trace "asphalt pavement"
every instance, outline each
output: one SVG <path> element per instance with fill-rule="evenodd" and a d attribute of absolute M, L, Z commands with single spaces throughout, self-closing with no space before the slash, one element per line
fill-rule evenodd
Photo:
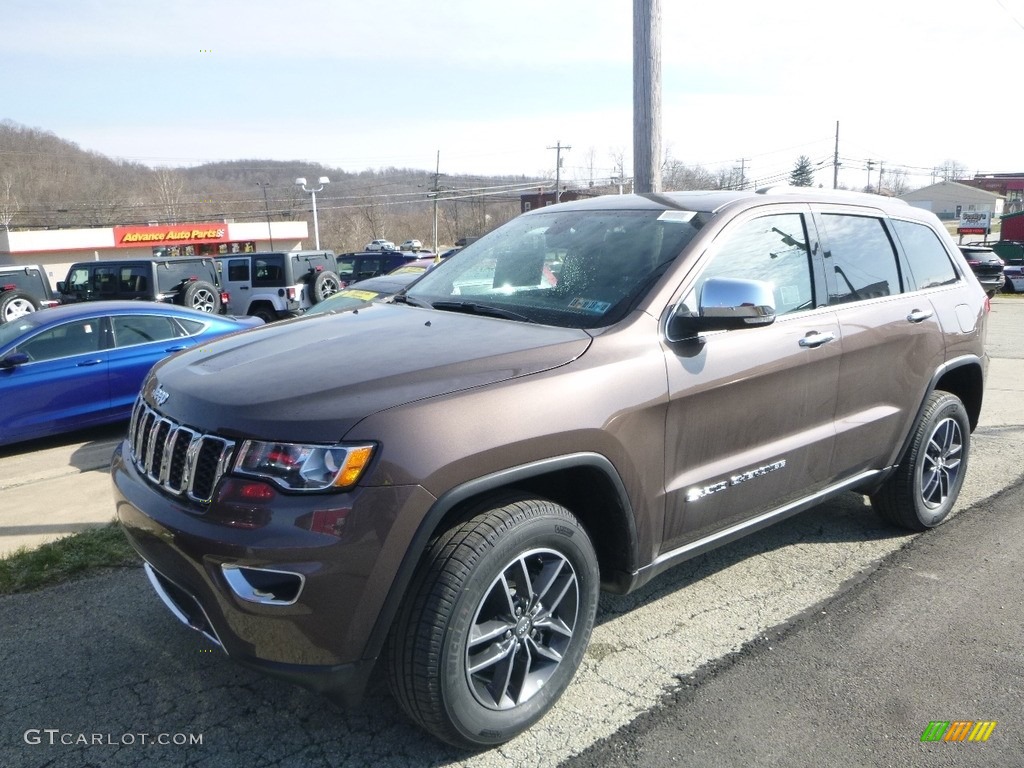
<path fill-rule="evenodd" d="M 1024 560 L 1024 485 L 1019 480 L 1014 486 L 917 538 L 882 562 L 876 571 L 832 600 L 763 635 L 737 652 L 681 680 L 662 705 L 643 715 L 609 739 L 562 764 L 562 768 L 700 766 L 1024 766 L 1024 654 L 1020 643 L 1024 620 L 1024 584 L 1019 567 Z M 965 738 L 921 741 L 927 730 L 934 737 L 936 730 Z M 987 741 L 968 739 L 982 722 L 996 725 L 978 730 L 978 737 L 989 731 Z M 974 724 L 953 729 L 954 722 Z"/>

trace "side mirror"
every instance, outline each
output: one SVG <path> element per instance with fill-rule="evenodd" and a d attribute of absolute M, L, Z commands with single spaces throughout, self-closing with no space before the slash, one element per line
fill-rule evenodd
<path fill-rule="evenodd" d="M 14 352 L 1 359 L 0 360 L 0 369 L 9 369 L 14 368 L 29 362 L 30 360 L 28 354 L 21 352 Z"/>
<path fill-rule="evenodd" d="M 56 285 L 57 287 L 57 292 L 60 293 L 64 293 L 66 292 L 65 287 L 65 281 L 58 281 Z"/>
<path fill-rule="evenodd" d="M 753 327 L 771 324 L 776 319 L 773 286 L 763 281 L 727 278 L 710 278 L 702 286 L 696 312 L 691 312 L 683 303 L 678 306 L 669 321 L 667 335 L 670 342 L 693 338 L 705 332 Z"/>

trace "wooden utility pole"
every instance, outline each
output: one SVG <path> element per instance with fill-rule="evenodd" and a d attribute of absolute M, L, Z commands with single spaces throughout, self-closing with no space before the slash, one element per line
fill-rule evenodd
<path fill-rule="evenodd" d="M 662 192 L 661 161 L 661 0 L 633 0 L 634 106 L 634 165 L 635 191 L 639 193 Z"/>
<path fill-rule="evenodd" d="M 840 164 L 839 159 L 839 122 L 837 119 L 836 124 L 834 159 L 833 163 L 834 169 L 833 189 L 838 189 L 838 173 Z"/>
<path fill-rule="evenodd" d="M 548 147 L 549 150 L 554 149 L 556 150 L 556 174 L 555 195 L 554 200 L 555 204 L 560 203 L 560 172 L 562 165 L 562 161 L 561 154 L 563 150 L 567 151 L 571 149 L 571 146 L 563 145 L 558 141 L 555 147 Z"/>

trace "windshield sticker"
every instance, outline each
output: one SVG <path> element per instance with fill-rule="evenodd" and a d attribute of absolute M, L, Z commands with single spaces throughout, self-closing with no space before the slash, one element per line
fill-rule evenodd
<path fill-rule="evenodd" d="M 608 311 L 612 305 L 608 302 L 577 297 L 569 303 L 568 308 L 580 311 L 597 314 L 602 314 Z"/>
<path fill-rule="evenodd" d="M 696 215 L 696 211 L 686 211 L 668 210 L 670 211 L 665 211 L 657 218 L 660 221 L 687 223 L 691 221 Z"/>
<path fill-rule="evenodd" d="M 377 292 L 364 290 L 353 289 L 349 289 L 338 292 L 338 295 L 346 297 L 350 297 L 366 301 L 371 301 L 382 294 Z"/>

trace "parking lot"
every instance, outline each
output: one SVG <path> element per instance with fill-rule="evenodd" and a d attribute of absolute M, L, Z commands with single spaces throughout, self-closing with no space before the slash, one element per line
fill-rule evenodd
<path fill-rule="evenodd" d="M 881 523 L 858 495 L 849 494 L 759 534 L 686 563 L 627 597 L 603 597 L 592 641 L 577 679 L 552 712 L 533 729 L 501 748 L 471 756 L 439 744 L 405 721 L 378 676 L 362 708 L 348 714 L 327 705 L 321 697 L 241 669 L 180 625 L 163 609 L 139 569 L 120 570 L 55 588 L 0 599 L 0 622 L 5 628 L 0 699 L 6 703 L 0 739 L 0 765 L 179 765 L 183 764 L 252 765 L 554 765 L 611 734 L 659 702 L 667 689 L 705 664 L 738 649 L 874 571 L 880 560 L 915 538 Z M 0 451 L 0 533 L 4 547 L 62 535 L 110 519 L 113 511 L 105 464 L 123 426 L 71 440 L 49 440 Z M 993 304 L 989 337 L 992 359 L 984 408 L 959 509 L 974 505 L 1021 478 L 1019 451 L 1024 425 L 1018 406 L 1024 373 L 1024 301 L 998 297 Z M 70 736 L 101 734 L 107 744 L 68 738 L 73 743 L 32 743 L 25 733 L 47 729 Z M 185 734 L 190 743 L 146 746 L 125 734 Z"/>

